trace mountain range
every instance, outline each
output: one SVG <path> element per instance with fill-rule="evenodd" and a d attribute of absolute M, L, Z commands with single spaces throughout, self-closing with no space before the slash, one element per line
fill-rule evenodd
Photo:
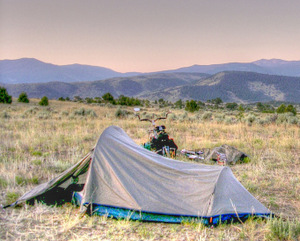
<path fill-rule="evenodd" d="M 214 74 L 225 71 L 240 71 L 253 72 L 267 74 L 300 77 L 300 61 L 287 61 L 276 59 L 266 60 L 264 59 L 249 63 L 231 63 L 207 65 L 194 65 L 189 67 L 185 67 L 172 70 L 159 71 L 150 73 L 143 73 L 137 72 L 121 73 L 107 68 L 94 66 L 76 64 L 68 65 L 56 65 L 44 62 L 31 58 L 21 58 L 23 59 L 9 60 L 0 60 L 0 83 L 8 84 L 25 83 L 35 83 L 56 82 L 56 81 L 69 83 L 73 82 L 101 80 L 117 77 L 124 77 L 142 75 L 151 75 L 155 73 L 197 73 Z"/>
<path fill-rule="evenodd" d="M 44 63 L 35 59 L 21 59 L 17 60 L 0 60 L 0 81 L 7 89 L 10 94 L 16 97 L 22 92 L 26 92 L 30 98 L 40 98 L 44 96 L 54 99 L 61 97 L 72 97 L 76 96 L 87 97 L 100 97 L 105 93 L 109 92 L 116 97 L 122 95 L 148 99 L 153 100 L 161 98 L 171 101 L 192 99 L 205 101 L 219 97 L 226 102 L 232 102 L 247 103 L 261 101 L 286 101 L 300 103 L 300 61 L 266 60 L 261 60 L 250 63 L 233 63 L 213 65 L 196 65 L 188 67 L 151 73 L 120 73 L 106 68 L 76 64 L 60 66 Z"/>
<path fill-rule="evenodd" d="M 109 92 L 116 97 L 122 95 L 154 100 L 162 98 L 173 102 L 179 99 L 187 100 L 192 99 L 204 101 L 219 97 L 226 102 L 233 102 L 244 103 L 272 101 L 284 101 L 300 103 L 300 77 L 293 77 L 270 75 L 251 72 L 233 71 L 226 71 L 212 75 L 197 73 L 158 73 L 150 75 L 143 75 L 131 77 L 122 77 L 96 81 L 68 83 L 62 82 L 35 83 L 33 84 L 14 84 L 4 85 L 10 94 L 16 97 L 24 90 L 30 98 L 40 98 L 45 95 L 51 99 L 56 99 L 60 97 L 72 97 L 76 96 L 85 97 L 100 97 L 105 93 Z"/>

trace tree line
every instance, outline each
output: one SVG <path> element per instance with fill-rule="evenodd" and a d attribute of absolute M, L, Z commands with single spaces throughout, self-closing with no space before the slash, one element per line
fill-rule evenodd
<path fill-rule="evenodd" d="M 241 104 L 240 105 L 234 102 L 227 103 L 223 103 L 222 98 L 217 98 L 209 100 L 205 102 L 193 100 L 184 101 L 180 99 L 173 103 L 162 98 L 154 101 L 154 105 L 159 105 L 160 108 L 169 106 L 173 108 L 184 109 L 189 112 L 193 112 L 197 111 L 202 108 L 223 109 L 233 110 L 237 110 L 244 113 L 246 106 Z M 92 103 L 109 103 L 113 105 L 132 106 L 150 106 L 151 102 L 147 100 L 121 95 L 116 99 L 112 94 L 108 92 L 100 97 L 95 97 L 93 98 L 87 97 L 83 99 L 79 96 L 74 96 L 73 101 L 68 97 L 65 98 L 63 97 L 58 98 L 59 101 L 70 101 Z M 291 113 L 296 116 L 297 112 L 296 108 L 291 104 L 288 105 L 282 104 L 276 109 L 272 105 L 265 103 L 258 102 L 255 107 L 257 111 L 264 113 Z M 0 103 L 4 103 L 8 104 L 12 103 L 12 96 L 10 96 L 5 88 L 0 86 Z M 25 92 L 22 92 L 19 96 L 17 101 L 23 103 L 29 103 L 30 100 Z M 49 99 L 45 96 L 41 98 L 39 104 L 42 106 L 47 106 L 49 103 Z"/>

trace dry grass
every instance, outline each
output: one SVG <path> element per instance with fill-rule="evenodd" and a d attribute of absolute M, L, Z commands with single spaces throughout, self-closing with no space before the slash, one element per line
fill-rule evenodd
<path fill-rule="evenodd" d="M 196 223 L 171 224 L 138 222 L 127 220 L 116 220 L 105 217 L 95 217 L 81 216 L 78 209 L 69 204 L 62 207 L 51 207 L 39 204 L 32 206 L 24 206 L 20 208 L 0 210 L 0 239 L 17 240 L 30 240 L 34 239 L 55 240 L 209 240 L 276 240 L 283 238 L 293 240 L 299 232 L 300 200 L 300 126 L 289 124 L 269 124 L 265 125 L 241 123 L 218 123 L 217 119 L 211 120 L 202 120 L 203 113 L 198 113 L 186 115 L 183 111 L 177 109 L 174 113 L 177 120 L 168 119 L 165 124 L 169 133 L 174 139 L 180 148 L 198 149 L 226 144 L 232 145 L 250 155 L 251 159 L 249 163 L 232 166 L 233 172 L 238 179 L 253 195 L 274 212 L 291 221 L 284 221 L 276 223 L 271 221 L 264 222 L 257 220 L 250 220 L 243 224 L 223 225 L 212 229 Z M 8 203 L 13 201 L 19 196 L 39 183 L 45 182 L 75 163 L 89 151 L 95 144 L 99 136 L 105 128 L 111 125 L 117 125 L 124 129 L 138 144 L 146 141 L 148 124 L 137 120 L 130 109 L 124 118 L 115 118 L 116 107 L 109 107 L 66 102 L 50 101 L 50 107 L 40 107 L 37 100 L 31 100 L 30 104 L 21 104 L 15 102 L 11 105 L 0 105 L 0 203 Z M 164 110 L 150 109 L 143 109 L 148 113 L 162 113 Z M 289 224 L 288 233 L 284 235 L 284 224 Z M 221 113 L 212 113 L 213 118 Z"/>

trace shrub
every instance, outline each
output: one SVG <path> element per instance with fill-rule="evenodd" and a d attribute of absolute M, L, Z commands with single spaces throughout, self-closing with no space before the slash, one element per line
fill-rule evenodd
<path fill-rule="evenodd" d="M 23 92 L 19 95 L 18 102 L 26 103 L 29 103 L 29 100 L 26 93 L 24 92 Z"/>
<path fill-rule="evenodd" d="M 288 122 L 287 121 L 287 116 L 285 114 L 282 114 L 278 115 L 278 117 L 276 121 L 276 124 L 280 124 Z"/>
<path fill-rule="evenodd" d="M 180 99 L 174 103 L 176 109 L 177 108 L 182 109 L 184 105 L 182 100 Z"/>
<path fill-rule="evenodd" d="M 48 106 L 49 102 L 47 97 L 45 95 L 43 98 L 42 96 L 40 103 L 39 101 L 39 105 L 44 106 Z"/>
<path fill-rule="evenodd" d="M 5 103 L 9 104 L 12 103 L 12 96 L 8 95 L 7 90 L 3 87 L 0 86 L 0 103 Z"/>
<path fill-rule="evenodd" d="M 116 103 L 113 96 L 108 92 L 109 93 L 105 93 L 102 97 L 102 99 L 106 102 L 108 102 L 112 104 L 116 104 Z"/>
<path fill-rule="evenodd" d="M 14 202 L 18 199 L 20 195 L 18 193 L 14 192 L 7 192 L 6 195 L 6 200 L 7 204 L 10 204 Z"/>
<path fill-rule="evenodd" d="M 68 116 L 69 114 L 69 112 L 67 111 L 62 111 L 61 114 L 63 116 Z"/>
<path fill-rule="evenodd" d="M 278 115 L 276 114 L 272 114 L 274 115 L 267 116 L 265 122 L 268 123 L 275 123 L 278 117 Z"/>
<path fill-rule="evenodd" d="M 97 114 L 91 109 L 80 108 L 80 109 L 74 111 L 73 114 L 75 116 L 84 116 L 97 117 Z"/>
<path fill-rule="evenodd" d="M 224 120 L 225 124 L 232 124 L 234 120 L 233 119 L 232 117 L 228 116 L 226 116 Z"/>
<path fill-rule="evenodd" d="M 204 112 L 202 116 L 202 120 L 210 120 L 212 116 L 212 113 L 208 111 L 206 112 Z"/>
<path fill-rule="evenodd" d="M 86 110 L 86 115 L 90 116 L 91 117 L 97 117 L 97 114 L 93 111 L 95 110 L 89 109 Z"/>
<path fill-rule="evenodd" d="M 40 111 L 39 113 L 38 111 L 37 118 L 40 119 L 49 119 L 51 116 L 49 111 Z"/>
<path fill-rule="evenodd" d="M 232 103 L 227 103 L 226 106 L 227 109 L 234 110 L 238 108 L 238 104 L 234 102 Z"/>
<path fill-rule="evenodd" d="M 299 220 L 286 220 L 286 221 L 281 218 L 273 218 L 268 221 L 270 232 L 268 239 L 283 240 L 298 240 L 300 233 L 300 224 Z"/>
<path fill-rule="evenodd" d="M 256 119 L 256 117 L 252 114 L 251 114 L 247 116 L 246 121 L 250 126 Z"/>
<path fill-rule="evenodd" d="M 276 111 L 278 113 L 291 113 L 295 116 L 297 113 L 297 112 L 296 108 L 292 105 L 291 104 L 287 106 L 286 106 L 283 104 L 279 106 Z"/>
<path fill-rule="evenodd" d="M 122 118 L 127 117 L 128 113 L 126 110 L 122 110 L 121 108 L 118 108 L 115 113 L 115 117 L 118 118 Z"/>
<path fill-rule="evenodd" d="M 183 121 L 189 119 L 188 116 L 188 114 L 189 113 L 185 112 L 181 115 L 180 114 L 178 119 L 181 121 Z"/>
<path fill-rule="evenodd" d="M 194 112 L 198 110 L 200 109 L 198 108 L 200 108 L 195 100 L 189 100 L 191 101 L 186 101 L 186 105 L 185 110 L 190 112 Z"/>
<path fill-rule="evenodd" d="M 176 114 L 172 113 L 173 114 L 169 115 L 169 119 L 173 121 L 175 121 L 177 118 Z"/>
<path fill-rule="evenodd" d="M 286 107 L 285 112 L 289 112 L 293 114 L 294 115 L 298 114 L 297 113 L 296 108 L 292 105 L 291 104 Z"/>
<path fill-rule="evenodd" d="M 289 124 L 296 124 L 294 125 L 298 124 L 299 121 L 297 117 L 295 116 L 291 116 L 287 117 L 287 120 Z"/>
<path fill-rule="evenodd" d="M 283 104 L 282 104 L 277 108 L 276 112 L 279 113 L 284 113 L 286 109 L 286 106 Z"/>
<path fill-rule="evenodd" d="M 11 118 L 9 114 L 5 111 L 4 110 L 1 114 L 0 112 L 0 118 L 6 119 L 10 119 Z"/>

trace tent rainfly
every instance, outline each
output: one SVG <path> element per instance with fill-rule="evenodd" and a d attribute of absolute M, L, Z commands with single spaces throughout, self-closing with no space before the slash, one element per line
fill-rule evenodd
<path fill-rule="evenodd" d="M 216 224 L 220 222 L 240 220 L 244 220 L 250 216 L 268 217 L 271 212 L 245 189 L 242 185 L 234 176 L 230 168 L 226 166 L 214 166 L 178 161 L 160 156 L 137 145 L 120 127 L 110 126 L 101 135 L 94 149 L 75 165 L 48 182 L 40 185 L 25 194 L 14 203 L 5 207 L 13 206 L 25 201 L 32 202 L 36 200 L 49 204 L 60 204 L 71 200 L 81 206 L 81 211 L 118 218 L 129 218 L 136 220 L 167 222 L 173 222 L 177 223 L 186 220 L 198 218 L 206 224 Z"/>

